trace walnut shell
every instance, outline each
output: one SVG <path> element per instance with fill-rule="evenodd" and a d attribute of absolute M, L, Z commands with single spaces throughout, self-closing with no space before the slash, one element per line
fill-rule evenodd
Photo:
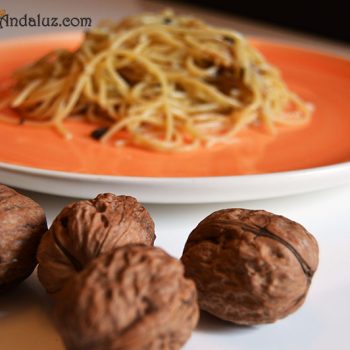
<path fill-rule="evenodd" d="M 154 224 L 148 212 L 135 198 L 127 196 L 117 196 L 113 194 L 107 193 L 98 195 L 95 199 L 79 201 L 66 206 L 56 218 L 49 230 L 44 236 L 40 244 L 37 257 L 39 262 L 38 277 L 48 293 L 55 293 L 59 291 L 70 277 L 83 269 L 90 260 L 119 246 L 134 243 L 141 243 L 147 245 L 153 245 L 155 239 Z"/>
<path fill-rule="evenodd" d="M 127 349 L 140 350 L 173 350 L 180 349 L 190 336 L 198 320 L 199 313 L 195 286 L 192 281 L 184 277 L 184 268 L 180 261 L 171 257 L 161 249 L 142 245 L 128 245 L 103 255 L 92 261 L 84 271 L 74 276 L 59 294 L 56 302 L 54 314 L 58 329 L 68 350 L 123 350 Z"/>
<path fill-rule="evenodd" d="M 314 237 L 301 225 L 286 218 L 261 210 L 228 209 L 215 212 L 203 220 L 191 233 L 185 246 L 182 258 L 186 271 L 186 276 L 194 280 L 197 286 L 200 308 L 222 319 L 244 325 L 249 325 L 273 322 L 293 312 L 302 305 L 309 289 L 313 275 L 318 265 L 318 246 Z"/>
<path fill-rule="evenodd" d="M 18 193 L 12 189 L 0 184 L 0 291 L 3 291 L 19 283 L 28 277 L 33 271 L 36 265 L 36 252 L 41 238 L 47 229 L 46 219 L 44 211 L 41 206 L 29 198 Z"/>

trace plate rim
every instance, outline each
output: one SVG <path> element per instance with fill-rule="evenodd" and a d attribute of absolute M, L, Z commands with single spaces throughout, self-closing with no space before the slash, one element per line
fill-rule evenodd
<path fill-rule="evenodd" d="M 7 170 L 35 175 L 42 175 L 52 178 L 54 177 L 62 179 L 69 178 L 76 180 L 84 179 L 82 180 L 100 181 L 109 180 L 133 182 L 139 182 L 143 180 L 147 182 L 151 181 L 172 182 L 176 181 L 183 182 L 191 181 L 192 182 L 206 182 L 214 179 L 218 180 L 239 179 L 251 179 L 273 177 L 308 176 L 335 170 L 350 170 L 350 161 L 341 162 L 328 165 L 314 167 L 310 168 L 281 171 L 266 173 L 238 175 L 212 176 L 184 177 L 168 177 L 146 176 L 131 176 L 115 175 L 93 174 L 55 170 L 46 169 L 20 165 L 13 164 L 0 161 L 0 170 Z"/>
<path fill-rule="evenodd" d="M 313 168 L 274 173 L 209 177 L 186 178 L 127 177 L 121 176 L 83 174 L 75 173 L 75 174 L 7 164 L 0 163 L 0 179 L 4 184 L 18 188 L 62 197 L 93 198 L 100 193 L 110 192 L 132 196 L 144 203 L 161 204 L 197 204 L 234 202 L 275 198 L 312 192 L 344 185 L 350 182 L 350 161 Z"/>

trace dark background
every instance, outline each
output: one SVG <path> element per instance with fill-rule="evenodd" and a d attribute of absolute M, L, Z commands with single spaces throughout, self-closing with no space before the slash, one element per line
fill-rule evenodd
<path fill-rule="evenodd" d="M 198 1 L 191 0 L 183 1 L 178 0 L 176 1 L 210 8 L 223 11 L 238 16 L 257 20 L 285 27 L 291 29 L 345 42 L 350 44 L 350 10 L 346 9 L 346 4 L 350 4 L 346 1 L 335 0 L 321 1 L 313 1 L 309 0 L 301 1 L 295 0 L 267 1 L 254 1 L 248 0 L 244 1 L 236 0 L 218 0 L 210 1 L 206 0 Z"/>

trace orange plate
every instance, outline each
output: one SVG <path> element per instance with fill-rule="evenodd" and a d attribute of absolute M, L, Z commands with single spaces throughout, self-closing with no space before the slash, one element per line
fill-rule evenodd
<path fill-rule="evenodd" d="M 350 104 L 348 99 L 350 88 L 350 61 L 341 58 L 300 48 L 256 40 L 252 43 L 264 54 L 267 60 L 278 67 L 289 87 L 305 100 L 313 103 L 316 109 L 311 123 L 304 127 L 280 128 L 276 134 L 272 135 L 261 130 L 247 129 L 241 132 L 237 143 L 227 146 L 217 146 L 211 149 L 202 149 L 194 152 L 169 154 L 139 149 L 135 147 L 116 148 L 112 145 L 103 145 L 95 141 L 88 136 L 95 127 L 82 122 L 70 121 L 65 123 L 75 136 L 73 140 L 66 140 L 49 128 L 0 123 L 0 162 L 37 168 L 77 173 L 153 177 L 196 177 L 256 174 L 302 169 L 334 164 L 350 160 Z M 81 35 L 71 33 L 12 40 L 0 44 L 0 76 L 3 81 L 17 68 L 38 58 L 52 49 L 61 47 L 74 48 L 80 43 Z"/>

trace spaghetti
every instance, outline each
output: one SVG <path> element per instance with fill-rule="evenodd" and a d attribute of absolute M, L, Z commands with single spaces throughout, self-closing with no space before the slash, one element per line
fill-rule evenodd
<path fill-rule="evenodd" d="M 272 130 L 276 124 L 294 124 L 307 122 L 311 114 L 310 106 L 287 88 L 277 69 L 267 63 L 260 53 L 255 49 L 236 31 L 212 27 L 192 17 L 175 16 L 170 10 L 159 14 L 145 14 L 128 18 L 117 24 L 106 22 L 86 33 L 81 46 L 74 52 L 59 50 L 50 53 L 36 62 L 15 72 L 15 82 L 9 104 L 21 117 L 22 122 L 54 126 L 61 133 L 67 137 L 71 136 L 64 126 L 64 120 L 69 117 L 79 116 L 100 126 L 99 131 L 95 135 L 101 142 L 130 143 L 159 151 L 188 150 L 204 145 L 234 141 L 236 133 L 243 127 L 253 124 L 262 124 Z"/>

